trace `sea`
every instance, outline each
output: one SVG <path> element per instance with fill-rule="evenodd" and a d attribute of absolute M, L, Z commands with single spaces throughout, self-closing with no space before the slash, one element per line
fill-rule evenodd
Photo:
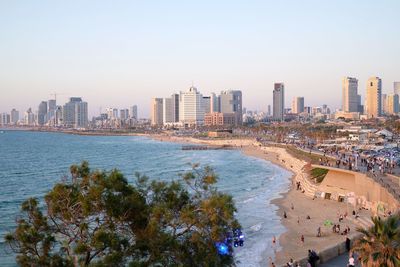
<path fill-rule="evenodd" d="M 179 175 L 191 169 L 192 164 L 198 163 L 202 166 L 211 166 L 219 176 L 217 187 L 220 191 L 231 194 L 235 201 L 237 209 L 237 218 L 242 225 L 245 238 L 244 246 L 235 249 L 235 256 L 239 266 L 253 267 L 260 266 L 279 249 L 279 244 L 273 246 L 271 241 L 273 236 L 277 237 L 286 230 L 281 223 L 280 217 L 276 214 L 277 206 L 271 204 L 271 200 L 280 197 L 280 193 L 288 191 L 290 183 L 290 172 L 267 161 L 245 155 L 239 150 L 182 150 L 182 144 L 157 141 L 146 137 L 132 136 L 88 136 L 57 133 L 6 130 L 0 132 L 0 267 L 17 266 L 15 256 L 4 243 L 4 235 L 16 228 L 15 220 L 19 213 L 21 203 L 29 197 L 37 197 L 43 205 L 43 197 L 54 185 L 69 174 L 69 167 L 73 164 L 78 164 L 84 160 L 88 161 L 92 169 L 110 170 L 116 168 L 123 172 L 130 183 L 134 181 L 136 171 L 153 179 L 168 181 L 179 179 Z"/>

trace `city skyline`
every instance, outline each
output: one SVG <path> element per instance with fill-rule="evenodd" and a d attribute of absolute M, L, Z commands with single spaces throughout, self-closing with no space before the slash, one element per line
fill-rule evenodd
<path fill-rule="evenodd" d="M 399 25 L 396 15 L 400 3 L 386 1 L 378 5 L 372 1 L 322 3 L 315 1 L 293 2 L 289 4 L 270 1 L 245 3 L 219 2 L 208 2 L 180 4 L 173 2 L 120 3 L 115 5 L 102 1 L 78 3 L 33 2 L 0 3 L 0 22 L 7 26 L 0 29 L 0 55 L 2 59 L 0 66 L 0 89 L 4 96 L 0 100 L 1 113 L 15 108 L 23 111 L 50 97 L 56 91 L 61 102 L 66 102 L 68 97 L 82 96 L 90 103 L 89 116 L 97 115 L 101 106 L 104 111 L 107 106 L 127 107 L 134 103 L 141 103 L 139 113 L 150 118 L 148 107 L 153 96 L 164 95 L 172 91 L 187 90 L 192 82 L 206 95 L 223 90 L 243 90 L 243 106 L 253 110 L 267 110 L 267 106 L 272 104 L 271 85 L 277 81 L 284 81 L 286 89 L 285 106 L 290 106 L 293 97 L 302 95 L 310 106 L 327 104 L 334 109 L 341 107 L 341 80 L 343 76 L 356 77 L 359 81 L 359 91 L 364 100 L 366 82 L 370 76 L 380 76 L 384 93 L 392 93 L 393 82 L 400 80 L 396 70 L 400 68 L 400 56 L 396 48 L 400 46 L 400 39 L 396 33 Z M 370 19 L 380 13 L 379 20 Z M 332 92 L 330 98 L 326 97 L 326 92 Z M 90 12 L 95 5 L 96 12 Z"/>

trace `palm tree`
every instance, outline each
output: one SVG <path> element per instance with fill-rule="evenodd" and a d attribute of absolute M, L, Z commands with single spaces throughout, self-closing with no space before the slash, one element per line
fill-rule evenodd
<path fill-rule="evenodd" d="M 362 238 L 356 241 L 353 250 L 358 253 L 364 266 L 372 266 L 393 267 L 400 266 L 400 215 L 394 215 L 384 220 L 379 217 L 372 218 L 373 224 L 375 225 L 368 229 L 358 229 L 359 232 L 363 234 Z"/>

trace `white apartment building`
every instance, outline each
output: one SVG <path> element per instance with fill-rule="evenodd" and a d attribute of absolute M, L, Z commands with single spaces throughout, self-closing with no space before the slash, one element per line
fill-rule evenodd
<path fill-rule="evenodd" d="M 198 92 L 196 88 L 192 86 L 187 92 L 180 92 L 179 103 L 179 119 L 182 124 L 187 126 L 203 124 L 204 120 L 204 113 L 203 96 Z"/>

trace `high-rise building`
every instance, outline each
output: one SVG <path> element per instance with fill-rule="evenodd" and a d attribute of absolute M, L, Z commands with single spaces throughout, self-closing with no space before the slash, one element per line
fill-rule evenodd
<path fill-rule="evenodd" d="M 61 105 L 57 105 L 59 106 L 56 106 L 55 115 L 55 121 L 54 119 L 55 124 L 53 125 L 61 126 L 59 125 L 63 125 L 63 115 L 62 110 L 63 112 L 63 107 Z"/>
<path fill-rule="evenodd" d="M 15 110 L 17 109 L 13 109 L 11 110 L 10 123 L 15 125 L 16 124 L 18 123 L 19 119 L 19 111 Z"/>
<path fill-rule="evenodd" d="M 205 115 L 207 113 L 209 113 L 211 112 L 211 97 L 207 96 L 203 96 L 203 100 L 202 103 Z"/>
<path fill-rule="evenodd" d="M 37 118 L 38 125 L 42 126 L 43 125 L 46 123 L 47 107 L 47 103 L 46 101 L 42 101 L 39 105 L 38 109 L 38 113 Z"/>
<path fill-rule="evenodd" d="M 273 119 L 276 120 L 283 120 L 284 110 L 284 84 L 282 83 L 276 83 L 274 84 L 273 97 Z"/>
<path fill-rule="evenodd" d="M 398 113 L 399 113 L 399 95 L 395 94 L 388 94 L 386 98 L 386 109 L 385 113 L 389 115 L 394 115 Z"/>
<path fill-rule="evenodd" d="M 270 116 L 271 116 L 271 105 L 268 105 L 267 110 L 267 115 Z"/>
<path fill-rule="evenodd" d="M 110 108 L 106 108 L 106 112 L 108 117 L 108 119 L 114 119 L 114 120 L 119 118 L 118 114 L 118 110 L 117 108 L 113 108 L 109 107 Z"/>
<path fill-rule="evenodd" d="M 127 109 L 121 109 L 120 112 L 120 118 L 122 121 L 126 121 L 129 117 L 129 110 Z"/>
<path fill-rule="evenodd" d="M 393 89 L 394 89 L 393 93 L 399 95 L 400 97 L 400 82 L 394 82 L 393 85 Z"/>
<path fill-rule="evenodd" d="M 163 124 L 171 124 L 178 123 L 179 121 L 179 95 L 174 93 L 171 97 L 163 99 Z"/>
<path fill-rule="evenodd" d="M 180 122 L 187 126 L 194 125 L 203 124 L 204 120 L 204 115 L 203 96 L 198 92 L 196 88 L 192 86 L 187 92 L 180 92 L 179 105 L 179 118 Z"/>
<path fill-rule="evenodd" d="M 129 114 L 130 118 L 134 120 L 135 121 L 139 120 L 138 119 L 138 114 L 137 105 L 133 105 L 130 109 L 130 113 Z"/>
<path fill-rule="evenodd" d="M 387 95 L 385 94 L 381 94 L 381 107 L 382 113 L 387 113 Z"/>
<path fill-rule="evenodd" d="M 69 102 L 65 104 L 64 105 L 62 111 L 63 118 L 63 122 L 64 126 L 74 128 L 86 128 L 88 125 L 88 103 L 82 101 L 82 98 L 78 97 L 71 97 Z"/>
<path fill-rule="evenodd" d="M 151 124 L 153 125 L 162 126 L 163 124 L 163 99 L 161 98 L 153 98 L 151 104 Z"/>
<path fill-rule="evenodd" d="M 174 104 L 174 99 L 170 97 L 171 98 L 163 98 L 163 124 L 171 124 L 175 123 L 175 119 Z"/>
<path fill-rule="evenodd" d="M 210 104 L 212 110 L 210 111 L 213 112 L 219 112 L 221 111 L 220 106 L 220 97 L 218 96 L 214 93 L 212 93 L 210 99 L 211 103 Z"/>
<path fill-rule="evenodd" d="M 358 80 L 355 78 L 348 77 L 344 77 L 342 80 L 342 110 L 345 112 L 357 112 L 358 110 L 359 103 L 358 102 Z"/>
<path fill-rule="evenodd" d="M 48 100 L 48 108 L 46 117 L 46 121 L 52 123 L 50 124 L 54 125 L 56 124 L 55 120 L 56 120 L 55 116 L 56 108 L 57 108 L 56 101 L 55 99 L 50 99 L 52 100 Z"/>
<path fill-rule="evenodd" d="M 179 115 L 180 111 L 179 113 L 179 107 L 180 95 L 178 94 L 172 94 L 171 98 L 173 102 L 174 118 L 174 122 L 176 122 L 176 123 L 180 121 Z"/>
<path fill-rule="evenodd" d="M 74 127 L 77 128 L 86 128 L 88 125 L 88 106 L 87 102 L 84 102 L 80 101 L 82 102 L 77 102 L 75 105 L 75 122 Z"/>
<path fill-rule="evenodd" d="M 34 113 L 33 113 L 31 108 L 29 108 L 24 114 L 24 124 L 29 126 L 33 126 L 37 123 L 35 121 L 35 117 Z"/>
<path fill-rule="evenodd" d="M 304 111 L 304 97 L 295 97 L 293 100 L 292 104 L 292 108 L 291 112 L 296 114 L 303 113 Z"/>
<path fill-rule="evenodd" d="M 0 125 L 2 126 L 9 125 L 10 123 L 10 114 L 5 113 L 1 113 L 0 116 Z"/>
<path fill-rule="evenodd" d="M 243 106 L 242 105 L 242 92 L 239 90 L 229 90 L 227 91 L 222 91 L 220 95 L 220 112 L 223 113 L 234 113 L 236 117 L 236 125 L 241 125 L 243 120 L 242 111 Z"/>
<path fill-rule="evenodd" d="M 357 95 L 358 99 L 358 107 L 357 112 L 361 113 L 360 114 L 364 113 L 364 106 L 362 102 L 362 98 L 361 95 Z"/>
<path fill-rule="evenodd" d="M 369 78 L 367 83 L 366 100 L 365 105 L 366 115 L 370 118 L 376 118 L 381 116 L 382 114 L 381 93 L 382 95 L 382 82 L 380 78 L 378 77 L 372 77 L 370 78 Z"/>

